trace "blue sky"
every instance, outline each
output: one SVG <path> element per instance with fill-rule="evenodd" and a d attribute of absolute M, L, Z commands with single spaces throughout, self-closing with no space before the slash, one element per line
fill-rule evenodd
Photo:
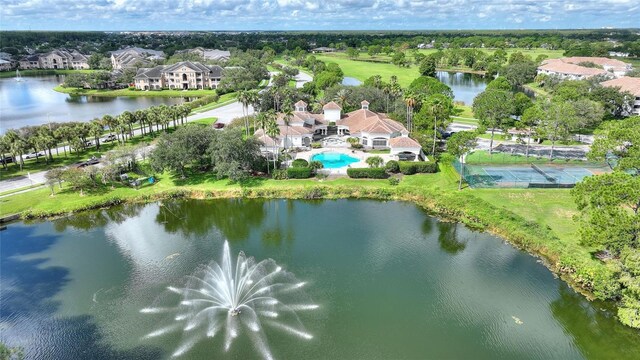
<path fill-rule="evenodd" d="M 5 30 L 393 30 L 416 29 L 544 29 L 564 28 L 640 27 L 640 0 L 573 0 L 563 1 L 517 0 L 412 0 L 331 0 L 325 1 L 303 0 L 120 0 L 0 0 L 0 29 Z"/>

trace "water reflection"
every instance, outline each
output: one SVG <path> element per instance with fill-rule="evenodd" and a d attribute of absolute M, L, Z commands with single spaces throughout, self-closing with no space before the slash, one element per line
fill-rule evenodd
<path fill-rule="evenodd" d="M 64 81 L 64 76 L 52 76 L 22 77 L 23 81 L 18 82 L 11 78 L 0 79 L 0 113 L 1 133 L 11 128 L 19 128 L 26 125 L 38 125 L 50 122 L 81 121 L 88 121 L 96 117 L 101 117 L 106 114 L 117 115 L 126 110 L 131 111 L 161 104 L 178 104 L 184 101 L 180 98 L 140 97 L 111 97 L 77 96 L 60 93 L 52 89 Z"/>
<path fill-rule="evenodd" d="M 581 295 L 570 289 L 564 284 L 559 284 L 559 298 L 551 303 L 550 307 L 554 317 L 561 323 L 567 333 L 574 338 L 574 343 L 586 358 L 602 358 L 602 354 L 610 354 L 612 359 L 637 359 L 640 352 L 640 333 L 636 330 L 621 325 L 615 318 L 615 313 L 610 305 L 597 301 L 590 303 Z"/>
<path fill-rule="evenodd" d="M 460 101 L 467 105 L 472 105 L 474 98 L 485 89 L 489 80 L 483 76 L 475 74 L 452 72 L 438 71 L 435 76 L 442 82 L 448 85 L 452 89 L 454 96 L 454 101 Z"/>
<path fill-rule="evenodd" d="M 456 223 L 444 222 L 437 222 L 438 232 L 438 240 L 441 249 L 450 254 L 454 255 L 462 251 L 466 248 L 466 243 L 458 240 L 458 228 L 460 225 Z"/>
<path fill-rule="evenodd" d="M 226 239 L 232 242 L 246 240 L 252 228 L 258 226 L 264 221 L 266 214 L 264 201 L 260 200 L 226 199 L 212 202 L 206 201 L 188 200 L 184 201 L 176 200 L 166 200 L 161 202 L 156 222 L 163 225 L 165 231 L 174 234 L 179 232 L 184 235 L 205 235 L 214 227 L 220 231 Z"/>

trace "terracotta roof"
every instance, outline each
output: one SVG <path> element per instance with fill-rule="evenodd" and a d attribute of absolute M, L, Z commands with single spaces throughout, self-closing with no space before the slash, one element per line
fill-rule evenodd
<path fill-rule="evenodd" d="M 416 141 L 406 136 L 403 136 L 399 137 L 391 138 L 389 142 L 391 148 L 392 147 L 413 148 L 421 148 L 420 144 Z"/>
<path fill-rule="evenodd" d="M 363 131 L 373 133 L 394 133 L 392 132 L 409 133 L 401 123 L 390 119 L 381 114 L 378 114 L 367 109 L 360 109 L 349 113 L 336 124 L 341 125 L 348 126 L 351 134 L 359 133 Z"/>
<path fill-rule="evenodd" d="M 624 69 L 629 65 L 622 61 L 616 59 L 612 59 L 603 57 L 568 57 L 566 58 L 559 58 L 564 62 L 574 64 L 578 64 L 584 62 L 589 62 L 604 66 L 616 68 Z"/>
<path fill-rule="evenodd" d="M 342 109 L 338 104 L 333 101 L 330 102 L 323 106 L 323 110 L 340 110 Z"/>
<path fill-rule="evenodd" d="M 293 105 L 296 107 L 306 107 L 307 105 L 307 103 L 302 100 L 300 100 Z"/>
<path fill-rule="evenodd" d="M 361 100 L 361 105 L 369 105 L 370 104 L 367 100 L 363 100 L 362 102 Z"/>
<path fill-rule="evenodd" d="M 621 77 L 619 78 L 602 82 L 601 85 L 608 87 L 619 87 L 621 91 L 626 91 L 631 93 L 637 97 L 640 97 L 640 78 L 628 77 Z"/>
<path fill-rule="evenodd" d="M 537 69 L 541 70 L 565 74 L 587 76 L 593 76 L 603 74 L 608 74 L 608 72 L 602 69 L 594 68 L 589 68 L 581 66 L 576 65 L 562 61 L 559 59 L 550 59 L 552 60 L 547 60 Z"/>
<path fill-rule="evenodd" d="M 263 130 L 259 128 L 254 134 L 259 140 L 263 142 L 265 146 L 272 146 L 276 145 L 276 143 L 273 138 L 272 138 L 265 134 Z"/>

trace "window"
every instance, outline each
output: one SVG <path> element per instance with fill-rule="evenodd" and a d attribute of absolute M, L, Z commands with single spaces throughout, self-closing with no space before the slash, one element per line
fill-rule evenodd
<path fill-rule="evenodd" d="M 377 138 L 372 140 L 372 146 L 387 146 L 387 140 L 384 138 Z"/>
<path fill-rule="evenodd" d="M 368 139 L 366 138 L 362 138 L 362 145 L 363 145 L 367 146 L 368 144 Z"/>

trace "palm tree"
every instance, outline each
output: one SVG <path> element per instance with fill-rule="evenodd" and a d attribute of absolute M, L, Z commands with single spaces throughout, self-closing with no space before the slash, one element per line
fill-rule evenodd
<path fill-rule="evenodd" d="M 286 125 L 285 141 L 284 145 L 285 149 L 287 148 L 288 140 L 288 135 L 290 123 L 293 117 L 293 105 L 291 105 L 291 101 L 287 99 L 283 104 L 283 120 L 285 127 Z"/>
<path fill-rule="evenodd" d="M 132 136 L 132 128 L 131 126 L 135 121 L 136 120 L 133 115 L 134 114 L 129 111 L 125 111 L 119 116 L 121 117 L 121 121 L 128 127 L 129 132 L 129 136 Z"/>
<path fill-rule="evenodd" d="M 348 99 L 349 93 L 348 89 L 343 88 L 338 91 L 335 96 L 334 99 L 343 109 L 348 105 Z"/>
<path fill-rule="evenodd" d="M 406 107 L 406 118 L 407 128 L 409 132 L 413 132 L 413 122 L 412 124 L 413 116 L 413 108 L 417 105 L 418 99 L 417 95 L 412 91 L 408 90 L 404 92 L 404 97 L 403 97 Z"/>
<path fill-rule="evenodd" d="M 153 129 L 153 124 L 155 123 L 157 115 L 156 111 L 154 107 L 152 107 L 145 110 L 145 121 L 149 126 L 149 132 L 152 136 L 154 134 Z"/>
<path fill-rule="evenodd" d="M 267 129 L 269 125 L 269 118 L 266 112 L 260 112 L 255 116 L 256 126 L 261 129 L 266 136 L 267 134 Z M 268 156 L 267 158 L 267 172 L 270 173 L 269 169 L 269 165 Z M 275 142 L 275 139 L 272 140 Z"/>
<path fill-rule="evenodd" d="M 431 112 L 434 118 L 434 135 L 432 151 L 432 155 L 435 156 L 435 152 L 437 137 L 437 121 L 439 117 L 443 120 L 443 114 L 450 104 L 450 100 L 442 96 L 435 96 L 430 100 L 430 104 L 429 104 Z"/>
<path fill-rule="evenodd" d="M 97 119 L 92 120 L 90 124 L 90 133 L 94 138 L 96 145 L 96 149 L 99 150 L 100 148 L 100 137 L 103 133 L 104 129 L 99 119 L 95 118 Z"/>
<path fill-rule="evenodd" d="M 67 155 L 66 148 L 68 144 L 68 140 L 71 136 L 71 134 L 70 136 L 71 131 L 68 125 L 63 125 L 54 131 L 54 137 L 60 142 L 62 142 L 67 141 L 67 144 L 63 144 L 63 149 L 65 157 L 66 159 Z"/>
<path fill-rule="evenodd" d="M 9 130 L 5 135 L 5 139 L 6 139 L 14 159 L 20 158 L 20 170 L 22 170 L 24 165 L 24 160 L 22 156 L 27 149 L 28 145 L 20 135 L 14 130 Z"/>
<path fill-rule="evenodd" d="M 112 135 L 113 135 L 113 129 L 116 125 L 117 124 L 116 120 L 113 116 L 106 114 L 108 115 L 104 115 L 102 118 L 103 125 L 108 127 L 109 129 L 109 134 Z"/>
<path fill-rule="evenodd" d="M 249 101 L 248 100 L 248 91 L 244 90 L 239 90 L 237 93 L 237 97 L 238 101 L 242 104 L 242 109 L 243 117 L 245 125 L 245 132 L 248 137 L 249 135 L 249 130 L 247 114 Z"/>
<path fill-rule="evenodd" d="M 146 112 L 143 110 L 136 110 L 133 114 L 134 120 L 140 124 L 140 128 L 143 136 L 145 135 L 145 130 Z"/>
<path fill-rule="evenodd" d="M 274 139 L 274 152 L 273 163 L 274 171 L 276 168 L 276 161 L 278 157 L 278 143 L 277 141 L 280 134 L 280 130 L 276 120 L 276 113 L 268 110 L 267 115 L 267 122 L 268 120 L 266 131 L 268 136 Z"/>

